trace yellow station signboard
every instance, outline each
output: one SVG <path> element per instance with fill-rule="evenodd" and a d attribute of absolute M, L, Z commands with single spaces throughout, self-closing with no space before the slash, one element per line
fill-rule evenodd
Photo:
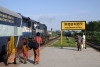
<path fill-rule="evenodd" d="M 80 30 L 85 29 L 86 21 L 62 21 L 61 24 L 61 30 Z"/>

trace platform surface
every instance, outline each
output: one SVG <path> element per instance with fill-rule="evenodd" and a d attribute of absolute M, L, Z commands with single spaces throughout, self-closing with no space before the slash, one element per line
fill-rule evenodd
<path fill-rule="evenodd" d="M 77 51 L 77 50 L 76 46 L 75 48 L 71 47 L 63 47 L 63 49 L 62 49 L 59 47 L 46 47 L 40 51 L 40 63 L 36 65 L 33 64 L 33 62 L 34 56 L 33 56 L 28 59 L 28 63 L 26 64 L 21 64 L 17 67 L 100 67 L 100 52 L 98 52 L 92 48 L 90 47 L 85 48 L 87 49 L 83 48 L 82 51 Z"/>

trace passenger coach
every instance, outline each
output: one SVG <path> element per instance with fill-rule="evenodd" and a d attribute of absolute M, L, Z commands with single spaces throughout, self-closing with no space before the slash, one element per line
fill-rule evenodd
<path fill-rule="evenodd" d="M 9 35 L 10 36 L 14 36 L 15 39 L 14 40 L 16 43 L 18 39 L 18 35 L 20 35 L 21 37 L 22 34 L 20 26 L 21 26 L 22 21 L 22 17 L 18 14 L 14 12 L 0 6 L 0 60 L 2 60 L 2 56 L 6 51 L 6 47 Z"/>
<path fill-rule="evenodd" d="M 32 18 L 26 17 L 24 16 L 19 13 L 16 13 L 12 11 L 7 9 L 0 6 L 0 62 L 3 58 L 3 53 L 4 55 L 6 51 L 6 47 L 8 39 L 10 36 L 14 36 L 14 43 L 17 43 L 18 41 L 18 44 L 17 48 L 21 48 L 22 46 L 22 38 L 26 38 L 28 43 L 29 43 L 36 34 L 38 32 L 40 32 L 40 34 L 42 38 L 43 43 L 44 43 L 48 42 L 49 38 L 47 31 L 47 26 L 45 24 L 41 24 L 41 23 L 31 19 Z M 18 36 L 20 36 L 19 40 L 18 40 Z"/>

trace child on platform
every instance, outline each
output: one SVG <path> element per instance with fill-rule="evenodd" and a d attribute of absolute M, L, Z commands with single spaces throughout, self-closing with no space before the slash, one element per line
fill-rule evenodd
<path fill-rule="evenodd" d="M 28 55 L 28 51 L 27 42 L 24 42 L 24 44 L 22 48 L 23 50 L 24 62 L 24 64 L 27 64 Z"/>

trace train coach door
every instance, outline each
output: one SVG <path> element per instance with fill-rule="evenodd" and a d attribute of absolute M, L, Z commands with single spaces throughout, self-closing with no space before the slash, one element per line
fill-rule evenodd
<path fill-rule="evenodd" d="M 85 48 L 86 50 L 86 21 L 61 21 L 61 49 L 62 47 L 62 30 L 83 30 L 81 31 L 85 30 L 84 33 L 85 31 Z"/>

